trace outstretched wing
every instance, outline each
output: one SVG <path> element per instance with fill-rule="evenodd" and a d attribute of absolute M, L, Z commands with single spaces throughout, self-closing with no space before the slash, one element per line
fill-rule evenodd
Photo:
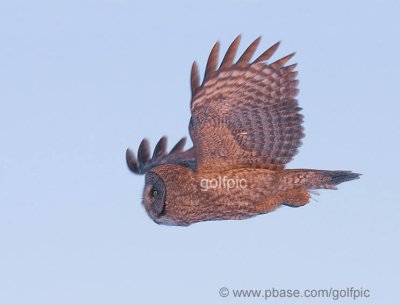
<path fill-rule="evenodd" d="M 296 88 L 298 83 L 294 69 L 296 65 L 285 66 L 294 53 L 280 59 L 270 64 L 265 63 L 271 57 L 278 47 L 279 43 L 272 46 L 251 63 L 250 61 L 260 41 L 260 37 L 255 40 L 245 51 L 235 64 L 234 59 L 240 40 L 239 35 L 230 46 L 218 69 L 219 41 L 215 44 L 209 56 L 203 82 L 200 86 L 197 65 L 195 61 L 192 67 L 191 80 L 192 94 L 191 109 L 192 115 L 189 126 L 190 135 L 194 144 L 196 159 L 196 169 L 200 171 L 245 167 L 264 168 L 275 170 L 283 169 L 296 153 L 304 135 L 302 125 L 303 117 L 295 97 L 298 92 Z"/>
<path fill-rule="evenodd" d="M 155 147 L 152 157 L 150 159 L 150 146 L 147 139 L 143 139 L 138 149 L 137 158 L 131 150 L 127 148 L 126 155 L 127 167 L 135 174 L 145 174 L 153 168 L 159 165 L 169 163 L 179 164 L 195 169 L 195 156 L 193 148 L 183 151 L 186 142 L 186 138 L 182 138 L 171 150 L 169 153 L 166 153 L 167 143 L 167 137 L 162 137 Z"/>

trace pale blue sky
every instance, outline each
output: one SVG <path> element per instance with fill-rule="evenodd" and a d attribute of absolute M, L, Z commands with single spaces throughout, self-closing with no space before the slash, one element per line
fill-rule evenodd
<path fill-rule="evenodd" d="M 400 1 L 253 1 L 236 0 L 214 1 L 145 1 L 109 0 L 55 1 L 0 1 L 0 304 L 48 305 L 209 304 L 264 304 L 265 300 L 222 298 L 217 294 L 222 285 L 232 289 L 297 288 L 301 289 L 361 287 L 371 290 L 371 297 L 362 304 L 397 304 L 400 256 L 399 133 Z M 338 191 L 325 191 L 307 206 L 296 209 L 284 207 L 273 213 L 248 220 L 200 223 L 186 228 L 157 226 L 146 214 L 140 203 L 144 177 L 132 175 L 125 166 L 125 149 L 129 146 L 136 150 L 142 138 L 147 137 L 153 145 L 163 135 L 168 135 L 171 145 L 188 134 L 189 106 L 189 70 L 195 58 L 203 71 L 211 46 L 220 39 L 223 51 L 239 33 L 243 34 L 241 51 L 260 34 L 264 37 L 260 45 L 264 48 L 281 39 L 282 44 L 276 58 L 296 50 L 300 82 L 299 102 L 304 109 L 306 138 L 299 154 L 289 167 L 353 170 L 364 174 L 360 180 L 341 185 Z M 273 304 L 330 304 L 331 300 L 279 299 Z M 353 300 L 342 300 L 339 304 L 354 304 Z"/>

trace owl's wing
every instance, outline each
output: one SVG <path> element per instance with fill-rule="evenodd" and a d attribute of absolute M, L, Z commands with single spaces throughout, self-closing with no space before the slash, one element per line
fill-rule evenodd
<path fill-rule="evenodd" d="M 191 80 L 192 95 L 191 106 L 192 115 L 189 126 L 190 135 L 194 144 L 196 159 L 196 170 L 206 171 L 219 169 L 249 167 L 266 168 L 275 170 L 283 168 L 293 157 L 301 144 L 301 139 L 304 135 L 302 125 L 303 118 L 295 96 L 298 94 L 295 65 L 284 66 L 294 53 L 280 59 L 270 64 L 266 62 L 274 53 L 278 47 L 279 43 L 272 46 L 251 63 L 250 61 L 260 41 L 260 37 L 255 40 L 245 51 L 235 64 L 234 59 L 240 40 L 239 35 L 230 46 L 219 67 L 217 67 L 218 61 L 219 41 L 215 44 L 209 56 L 203 82 L 200 84 L 196 62 L 192 65 Z"/>
<path fill-rule="evenodd" d="M 143 175 L 153 168 L 160 165 L 169 163 L 178 164 L 189 167 L 193 169 L 195 168 L 195 156 L 193 148 L 183 151 L 186 142 L 186 138 L 182 138 L 171 150 L 168 154 L 166 151 L 167 145 L 167 138 L 162 136 L 155 147 L 152 157 L 150 159 L 150 146 L 147 139 L 143 139 L 138 149 L 137 158 L 131 150 L 127 148 L 126 155 L 127 166 L 133 173 Z"/>

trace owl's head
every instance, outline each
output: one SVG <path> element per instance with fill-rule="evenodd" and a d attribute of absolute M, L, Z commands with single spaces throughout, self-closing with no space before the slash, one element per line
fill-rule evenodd
<path fill-rule="evenodd" d="M 181 218 L 186 205 L 190 202 L 187 197 L 193 194 L 193 190 L 189 182 L 192 174 L 192 170 L 186 166 L 175 164 L 163 164 L 146 173 L 145 180 L 145 184 L 143 192 L 143 200 L 142 202 L 148 215 L 158 224 L 173 225 L 185 225 Z"/>
<path fill-rule="evenodd" d="M 128 167 L 133 173 L 141 175 L 145 174 L 145 185 L 143 193 L 143 204 L 149 216 L 157 223 L 174 225 L 179 224 L 184 225 L 180 219 L 181 214 L 180 207 L 182 207 L 181 201 L 185 201 L 182 197 L 182 185 L 190 176 L 195 167 L 194 154 L 194 148 L 183 151 L 186 139 L 182 138 L 171 150 L 168 154 L 166 150 L 167 141 L 166 137 L 162 137 L 155 147 L 152 157 L 150 157 L 150 149 L 148 141 L 144 138 L 140 145 L 136 157 L 129 148 L 126 153 L 126 158 Z M 168 199 L 173 197 L 173 201 Z"/>
<path fill-rule="evenodd" d="M 145 177 L 145 184 L 143 194 L 143 204 L 149 216 L 156 222 L 160 219 L 166 214 L 166 197 L 167 193 L 166 191 L 166 187 L 163 180 L 157 173 L 153 172 L 148 172 Z"/>

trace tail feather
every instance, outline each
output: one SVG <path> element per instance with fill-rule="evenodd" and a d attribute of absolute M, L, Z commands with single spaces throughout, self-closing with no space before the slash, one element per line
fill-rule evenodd
<path fill-rule="evenodd" d="M 355 179 L 359 179 L 361 174 L 356 173 L 349 171 L 327 171 L 323 174 L 327 177 L 330 178 L 330 182 L 335 185 L 337 185 L 344 182 L 350 181 Z"/>
<path fill-rule="evenodd" d="M 288 174 L 290 184 L 299 184 L 305 186 L 308 190 L 317 189 L 336 189 L 336 185 L 359 178 L 362 175 L 351 171 L 333 170 L 335 171 L 325 170 L 301 169 L 299 170 L 288 170 L 289 176 Z"/>

